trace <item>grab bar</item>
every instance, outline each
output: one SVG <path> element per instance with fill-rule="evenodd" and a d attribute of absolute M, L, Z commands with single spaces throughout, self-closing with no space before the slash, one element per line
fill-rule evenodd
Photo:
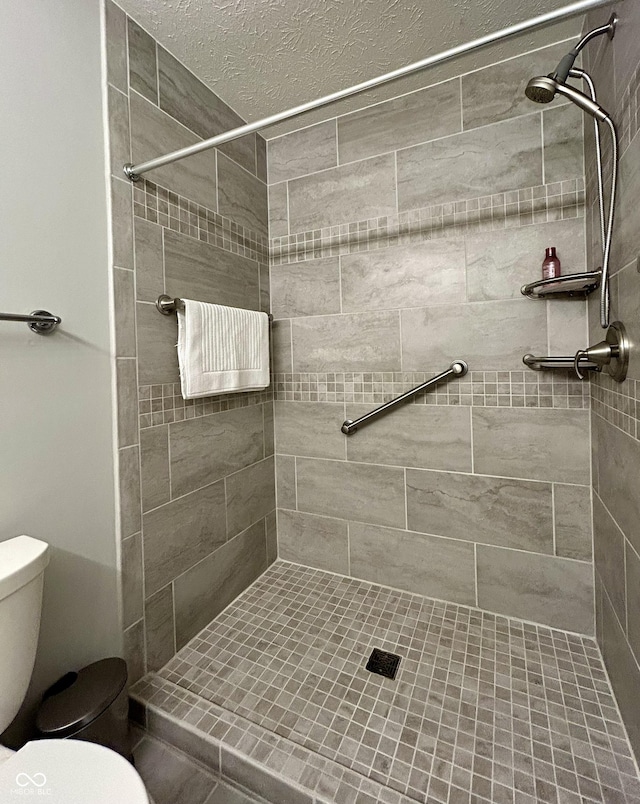
<path fill-rule="evenodd" d="M 385 414 L 398 405 L 407 401 L 416 395 L 441 381 L 453 376 L 460 377 L 464 376 L 468 370 L 468 366 L 466 362 L 462 360 L 455 360 L 447 370 L 416 387 L 387 402 L 355 420 L 346 419 L 341 427 L 341 431 L 346 435 L 350 435 L 356 432 L 358 427 L 369 422 L 378 417 Z"/>
<path fill-rule="evenodd" d="M 157 299 L 155 305 L 158 311 L 164 315 L 169 315 L 176 312 L 179 309 L 184 309 L 184 300 L 180 298 L 173 298 L 165 294 L 161 294 Z M 273 322 L 273 315 L 268 313 L 269 322 Z"/>
<path fill-rule="evenodd" d="M 523 358 L 523 363 L 529 368 L 536 371 L 559 369 L 567 369 L 574 370 L 576 358 L 575 356 L 535 356 L 531 354 L 526 354 Z M 581 356 L 579 359 L 581 369 L 593 371 L 601 371 L 600 367 L 593 362 Z"/>

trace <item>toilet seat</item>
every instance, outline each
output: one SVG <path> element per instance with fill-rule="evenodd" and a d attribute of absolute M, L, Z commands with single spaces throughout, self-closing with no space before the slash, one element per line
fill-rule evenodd
<path fill-rule="evenodd" d="M 25 800 L 41 800 L 52 804 L 150 804 L 143 782 L 131 764 L 114 751 L 93 743 L 68 739 L 33 740 L 0 765 L 0 804 Z"/>

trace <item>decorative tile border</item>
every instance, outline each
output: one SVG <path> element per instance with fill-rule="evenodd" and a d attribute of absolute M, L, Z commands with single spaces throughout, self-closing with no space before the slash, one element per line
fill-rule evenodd
<path fill-rule="evenodd" d="M 622 383 L 615 382 L 607 373 L 601 373 L 593 376 L 590 385 L 592 410 L 616 428 L 640 441 L 640 381 L 630 379 Z"/>
<path fill-rule="evenodd" d="M 589 385 L 574 378 L 573 372 L 556 371 L 550 372 L 517 371 L 507 372 L 485 371 L 469 371 L 466 376 L 458 380 L 444 381 L 414 399 L 416 404 L 506 407 L 562 408 L 585 409 L 589 407 Z M 278 373 L 274 375 L 274 399 L 281 401 L 340 402 L 375 404 L 387 401 L 422 383 L 439 372 L 434 372 L 376 373 Z"/>
<path fill-rule="evenodd" d="M 234 221 L 152 182 L 143 179 L 134 185 L 133 196 L 135 216 L 160 225 L 180 233 L 216 246 L 225 250 L 262 263 L 268 261 L 268 238 L 263 235 L 238 224 Z"/>
<path fill-rule="evenodd" d="M 206 416 L 228 410 L 262 404 L 273 400 L 273 382 L 266 390 L 223 395 L 186 400 L 181 396 L 181 387 L 179 383 L 140 385 L 138 390 L 139 408 L 139 425 L 140 429 Z"/>
<path fill-rule="evenodd" d="M 575 179 L 417 209 L 389 216 L 347 223 L 270 239 L 271 264 L 273 265 L 372 250 L 445 237 L 457 237 L 475 233 L 511 228 L 571 218 L 584 217 L 584 178 Z"/>

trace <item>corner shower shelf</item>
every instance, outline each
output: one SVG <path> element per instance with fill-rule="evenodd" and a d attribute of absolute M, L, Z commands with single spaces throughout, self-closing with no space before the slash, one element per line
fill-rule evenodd
<path fill-rule="evenodd" d="M 569 274 L 555 278 L 538 281 L 521 286 L 521 293 L 529 298 L 536 299 L 542 299 L 554 296 L 561 298 L 575 297 L 584 298 L 594 291 L 600 285 L 601 271 Z"/>

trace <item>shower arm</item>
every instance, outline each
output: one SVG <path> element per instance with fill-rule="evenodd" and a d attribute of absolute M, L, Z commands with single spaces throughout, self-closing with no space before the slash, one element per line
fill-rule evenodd
<path fill-rule="evenodd" d="M 474 51 L 488 45 L 531 30 L 604 6 L 612 4 L 613 0 L 580 0 L 571 4 L 489 34 L 465 44 L 457 46 L 380 76 L 260 120 L 239 127 L 162 156 L 137 164 L 127 163 L 124 167 L 124 173 L 131 181 L 136 181 L 142 174 L 234 140 L 312 110 L 365 91 Z M 578 46 L 587 43 L 582 39 Z"/>

